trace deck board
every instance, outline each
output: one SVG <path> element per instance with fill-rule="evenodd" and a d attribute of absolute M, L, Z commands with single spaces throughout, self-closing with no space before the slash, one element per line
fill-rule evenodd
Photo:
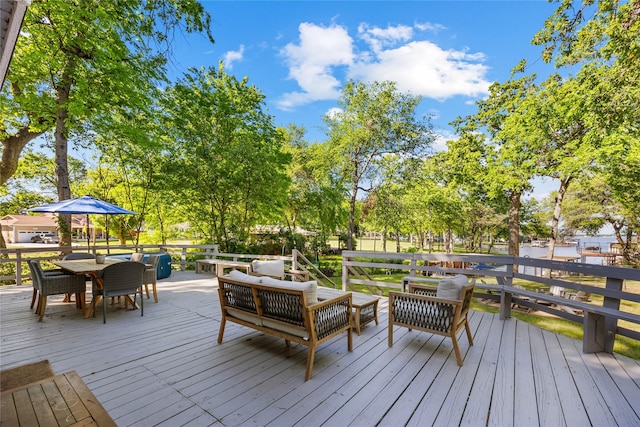
<path fill-rule="evenodd" d="M 364 325 L 361 336 L 354 335 L 354 350 L 348 353 L 346 335 L 325 343 L 317 349 L 312 380 L 304 381 L 307 347 L 294 344 L 287 349 L 284 341 L 232 323 L 227 324 L 222 344 L 216 343 L 220 321 L 217 284 L 213 276 L 175 271 L 169 279 L 158 280 L 159 304 L 145 299 L 145 315 L 108 305 L 107 324 L 102 324 L 100 306 L 96 318 L 84 319 L 75 306 L 50 296 L 44 323 L 29 309 L 32 289 L 28 286 L 0 287 L 0 368 L 4 369 L 48 358 L 55 373 L 75 370 L 119 425 L 197 426 L 286 425 L 416 426 L 453 424 L 506 426 L 521 425 L 640 425 L 640 363 L 619 355 L 581 353 L 582 343 L 514 319 L 502 321 L 495 314 L 471 312 L 470 320 L 475 346 L 469 346 L 464 331 L 458 336 L 465 366 L 458 368 L 450 340 L 436 335 L 395 327 L 393 347 L 387 344 L 388 300 L 382 299 L 379 305 L 380 325 Z"/>

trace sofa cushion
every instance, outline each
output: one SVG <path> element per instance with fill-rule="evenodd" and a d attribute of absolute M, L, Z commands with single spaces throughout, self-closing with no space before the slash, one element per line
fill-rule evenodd
<path fill-rule="evenodd" d="M 261 318 L 256 314 L 254 314 L 241 310 L 230 307 L 228 306 L 227 311 L 230 316 L 237 318 L 241 320 L 255 324 L 255 325 L 262 326 L 263 324 L 262 318 Z"/>
<path fill-rule="evenodd" d="M 318 302 L 317 293 L 317 281 L 297 282 L 281 280 L 276 279 L 269 277 L 262 277 L 262 284 L 268 286 L 276 288 L 284 289 L 299 290 L 305 291 L 305 294 L 307 305 L 315 304 Z"/>
<path fill-rule="evenodd" d="M 251 264 L 251 268 L 253 272 L 262 275 L 271 276 L 277 278 L 284 279 L 285 272 L 284 269 L 284 260 L 267 260 L 265 261 L 253 260 Z"/>
<path fill-rule="evenodd" d="M 468 281 L 466 276 L 460 274 L 453 277 L 440 280 L 437 288 L 436 297 L 445 299 L 456 300 L 460 299 L 460 294 L 462 287 L 467 285 Z"/>
<path fill-rule="evenodd" d="M 286 333 L 297 336 L 304 339 L 309 339 L 309 333 L 305 328 L 276 321 L 265 318 L 263 321 L 263 326 Z"/>
<path fill-rule="evenodd" d="M 262 279 L 262 278 L 258 276 L 254 276 L 246 274 L 238 270 L 233 270 L 229 273 L 229 277 L 234 280 L 252 284 L 260 284 Z"/>

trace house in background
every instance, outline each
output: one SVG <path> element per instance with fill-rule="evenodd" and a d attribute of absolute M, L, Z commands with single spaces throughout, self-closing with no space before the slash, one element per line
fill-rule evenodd
<path fill-rule="evenodd" d="M 30 243 L 33 236 L 49 233 L 58 234 L 57 218 L 55 214 L 31 215 L 15 215 L 7 215 L 1 218 L 0 221 L 3 237 L 7 243 Z M 86 239 L 86 222 L 87 220 L 85 215 L 72 215 L 71 234 L 79 239 Z M 93 223 L 89 223 L 89 230 L 91 237 L 95 242 L 96 234 L 99 236 L 103 234 L 101 227 L 96 229 Z"/>

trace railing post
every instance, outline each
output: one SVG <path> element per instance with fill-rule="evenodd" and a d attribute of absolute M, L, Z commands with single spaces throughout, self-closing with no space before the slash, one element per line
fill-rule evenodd
<path fill-rule="evenodd" d="M 604 343 L 604 351 L 612 354 L 615 341 L 618 319 L 607 316 L 605 319 L 604 328 L 599 332 L 604 336 L 597 337 L 597 341 Z M 606 279 L 606 288 L 622 292 L 624 279 L 608 277 Z M 620 309 L 620 299 L 604 296 L 603 307 L 618 310 Z"/>
<path fill-rule="evenodd" d="M 22 265 L 21 267 L 22 260 L 22 256 L 20 250 L 16 250 L 16 284 L 21 286 L 22 282 Z"/>
<path fill-rule="evenodd" d="M 348 280 L 348 269 L 345 262 L 346 260 L 347 262 L 351 259 L 343 256 L 342 271 L 342 290 L 345 291 L 347 290 Z"/>
<path fill-rule="evenodd" d="M 297 263 L 298 255 L 298 250 L 294 248 L 293 250 L 292 248 L 292 256 L 291 254 L 292 260 L 292 269 L 294 270 L 298 270 L 298 261 Z"/>
<path fill-rule="evenodd" d="M 186 269 L 186 257 L 187 249 L 184 245 L 181 250 L 181 254 L 180 271 L 185 271 Z"/>
<path fill-rule="evenodd" d="M 507 276 L 503 277 L 495 277 L 498 284 L 502 286 L 501 294 L 500 307 L 500 317 L 502 321 L 511 317 L 512 292 L 511 294 L 510 290 L 513 280 L 514 263 L 506 265 L 507 269 Z"/>

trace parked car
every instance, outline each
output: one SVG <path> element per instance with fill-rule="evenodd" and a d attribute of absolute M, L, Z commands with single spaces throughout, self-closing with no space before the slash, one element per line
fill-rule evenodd
<path fill-rule="evenodd" d="M 44 243 L 57 244 L 59 241 L 59 239 L 57 235 L 49 233 L 42 235 L 42 242 Z"/>
<path fill-rule="evenodd" d="M 43 234 L 34 236 L 31 237 L 31 242 L 34 243 L 45 243 L 56 244 L 60 241 L 57 235 L 52 233 L 47 233 Z"/>

